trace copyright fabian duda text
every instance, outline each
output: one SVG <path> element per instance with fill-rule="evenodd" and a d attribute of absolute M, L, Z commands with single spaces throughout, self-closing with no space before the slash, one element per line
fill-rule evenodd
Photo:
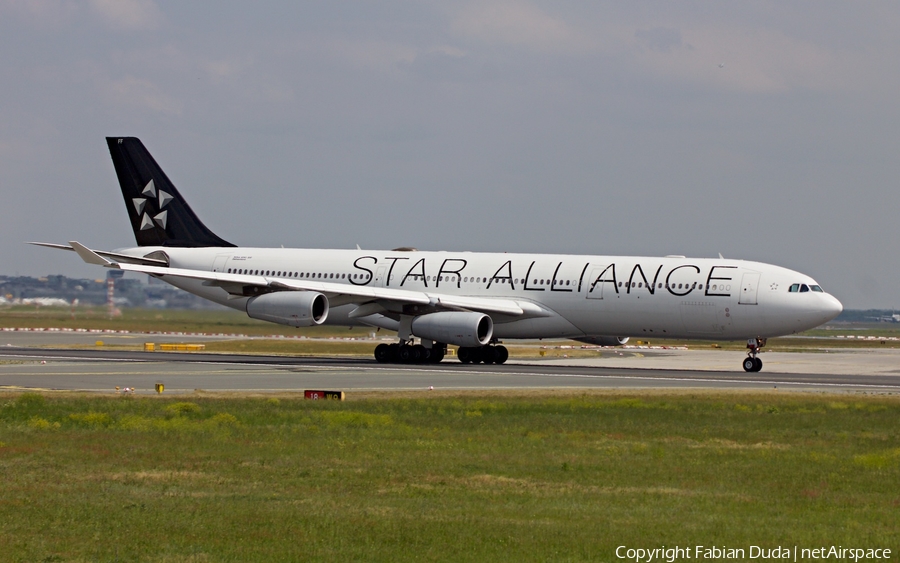
<path fill-rule="evenodd" d="M 751 545 L 746 547 L 738 547 L 693 545 L 668 547 L 664 546 L 649 548 L 638 548 L 626 546 L 617 546 L 615 553 L 617 558 L 638 563 L 674 563 L 681 560 L 715 560 L 719 559 L 756 560 L 809 561 L 824 560 L 857 562 L 868 560 L 889 560 L 892 556 L 892 549 L 833 546 L 802 547 L 798 546 L 787 547 L 783 546 L 769 547 Z"/>

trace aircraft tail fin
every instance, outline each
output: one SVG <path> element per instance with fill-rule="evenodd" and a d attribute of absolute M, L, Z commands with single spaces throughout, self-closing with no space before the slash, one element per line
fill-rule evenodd
<path fill-rule="evenodd" d="M 201 222 L 138 138 L 130 137 L 107 137 L 107 141 L 138 246 L 201 247 L 230 247 L 234 245 L 218 237 Z"/>

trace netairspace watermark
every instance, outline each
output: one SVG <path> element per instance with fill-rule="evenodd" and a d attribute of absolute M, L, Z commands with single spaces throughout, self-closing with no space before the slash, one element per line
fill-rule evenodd
<path fill-rule="evenodd" d="M 813 561 L 825 560 L 858 562 L 868 560 L 888 560 L 892 558 L 892 550 L 884 548 L 869 548 L 834 546 L 804 547 L 795 546 L 789 547 L 784 546 L 766 547 L 752 545 L 745 547 L 738 547 L 693 545 L 695 546 L 663 546 L 652 548 L 636 548 L 625 546 L 617 546 L 615 553 L 617 558 L 638 563 L 672 563 L 683 560 L 735 559 L 750 560 Z"/>

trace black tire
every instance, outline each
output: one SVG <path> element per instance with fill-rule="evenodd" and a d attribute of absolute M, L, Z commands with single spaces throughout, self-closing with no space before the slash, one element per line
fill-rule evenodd
<path fill-rule="evenodd" d="M 473 349 L 468 347 L 460 347 L 457 351 L 457 356 L 460 362 L 466 364 L 471 363 L 473 354 L 472 353 Z"/>
<path fill-rule="evenodd" d="M 410 346 L 400 346 L 397 355 L 398 360 L 402 363 L 408 363 L 413 360 L 413 352 Z"/>
<path fill-rule="evenodd" d="M 481 353 L 483 360 L 484 364 L 489 364 L 498 363 L 497 361 L 499 358 L 499 354 L 495 346 L 486 346 L 481 349 Z"/>
<path fill-rule="evenodd" d="M 496 364 L 501 365 L 505 363 L 509 359 L 509 354 L 508 349 L 504 346 L 500 345 L 495 348 L 496 352 L 496 356 L 495 361 Z"/>
<path fill-rule="evenodd" d="M 485 356 L 483 347 L 474 347 L 469 349 L 471 352 L 471 362 L 475 364 L 479 363 L 484 361 L 484 356 Z"/>
<path fill-rule="evenodd" d="M 445 353 L 445 347 L 442 345 L 434 345 L 430 351 L 428 362 L 433 363 L 440 363 L 444 359 Z"/>
<path fill-rule="evenodd" d="M 418 362 L 423 363 L 428 363 L 433 353 L 433 349 L 429 349 L 424 346 L 420 344 L 414 347 L 418 354 Z"/>
<path fill-rule="evenodd" d="M 758 372 L 762 370 L 763 364 L 762 360 L 757 357 L 753 359 L 755 360 L 754 372 Z"/>
<path fill-rule="evenodd" d="M 391 353 L 390 346 L 386 344 L 382 343 L 377 346 L 374 351 L 374 356 L 376 360 L 380 363 L 387 363 L 391 361 Z"/>
<path fill-rule="evenodd" d="M 742 363 L 743 369 L 747 372 L 751 372 L 755 371 L 756 363 L 754 358 L 748 356 Z"/>

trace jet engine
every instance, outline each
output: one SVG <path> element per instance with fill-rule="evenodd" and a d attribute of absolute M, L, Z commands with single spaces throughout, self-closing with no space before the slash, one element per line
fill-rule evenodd
<path fill-rule="evenodd" d="M 574 340 L 590 344 L 594 344 L 602 346 L 620 346 L 625 344 L 629 341 L 629 337 L 598 336 L 586 336 L 577 338 Z"/>
<path fill-rule="evenodd" d="M 284 292 L 267 293 L 250 299 L 247 303 L 246 310 L 249 317 L 256 319 L 297 327 L 307 327 L 321 324 L 326 320 L 329 309 L 328 299 L 321 293 L 306 291 L 282 291 Z"/>
<path fill-rule="evenodd" d="M 487 314 L 473 312 L 438 312 L 419 316 L 412 320 L 411 327 L 411 332 L 421 338 L 464 347 L 477 347 L 486 345 L 490 342 L 493 332 L 493 321 Z"/>

